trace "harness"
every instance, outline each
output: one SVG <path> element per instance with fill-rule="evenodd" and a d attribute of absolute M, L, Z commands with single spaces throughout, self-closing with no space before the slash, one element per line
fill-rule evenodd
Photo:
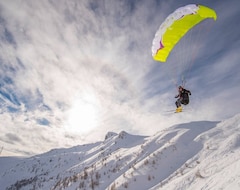
<path fill-rule="evenodd" d="M 181 101 L 182 104 L 187 105 L 189 102 L 189 96 L 187 91 L 185 90 L 184 89 L 182 93 L 181 91 L 180 97 Z"/>

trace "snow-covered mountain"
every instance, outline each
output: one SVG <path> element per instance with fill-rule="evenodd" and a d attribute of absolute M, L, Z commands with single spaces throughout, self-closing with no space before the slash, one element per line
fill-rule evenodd
<path fill-rule="evenodd" d="M 0 189 L 42 189 L 46 190 L 65 189 L 73 190 L 77 189 L 114 190 L 119 189 L 150 190 L 161 189 L 212 189 L 240 189 L 240 114 L 231 118 L 221 122 L 205 121 L 197 121 L 173 126 L 152 136 L 140 136 L 128 134 L 124 131 L 118 134 L 111 132 L 107 134 L 104 141 L 91 144 L 81 145 L 66 149 L 56 149 L 46 153 L 28 158 L 10 157 L 0 157 Z"/>

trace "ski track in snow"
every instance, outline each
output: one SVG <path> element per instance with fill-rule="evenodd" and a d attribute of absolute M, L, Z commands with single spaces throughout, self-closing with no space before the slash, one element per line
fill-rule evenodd
<path fill-rule="evenodd" d="M 111 190 L 118 189 L 134 189 L 143 190 L 147 189 L 151 190 L 162 189 L 190 189 L 194 190 L 199 189 L 240 189 L 240 114 L 221 122 L 209 121 L 198 121 L 176 125 L 159 132 L 152 136 L 140 136 L 128 134 L 124 131 L 118 134 L 112 132 L 107 134 L 104 141 L 68 148 L 58 149 L 52 150 L 46 153 L 27 158 L 19 157 L 0 157 L 0 189 L 67 189 L 72 190 L 79 189 Z"/>

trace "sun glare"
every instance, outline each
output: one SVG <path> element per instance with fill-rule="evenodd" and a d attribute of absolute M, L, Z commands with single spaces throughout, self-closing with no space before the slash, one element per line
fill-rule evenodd
<path fill-rule="evenodd" d="M 98 113 L 99 105 L 98 107 L 98 102 L 95 96 L 91 94 L 84 94 L 86 95 L 82 95 L 76 99 L 73 103 L 71 108 L 68 114 L 68 126 L 67 124 L 68 130 L 69 130 L 73 132 L 86 133 L 90 132 L 92 130 L 97 127 L 99 114 Z"/>

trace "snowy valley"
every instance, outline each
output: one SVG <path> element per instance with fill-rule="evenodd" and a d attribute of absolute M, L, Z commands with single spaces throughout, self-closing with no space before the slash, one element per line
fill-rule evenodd
<path fill-rule="evenodd" d="M 98 190 L 118 190 L 131 189 L 135 190 L 180 189 L 232 189 L 230 190 L 240 189 L 240 114 L 223 121 L 197 121 L 176 125 L 159 132 L 152 136 L 144 136 L 132 135 L 123 131 L 118 134 L 113 132 L 109 132 L 103 141 L 91 144 L 81 145 L 66 149 L 55 149 L 43 154 L 27 158 L 13 157 L 0 157 L 0 189 L 14 190 L 17 189 L 43 189 L 56 190 L 60 189 L 77 190 L 87 190 L 91 189 Z"/>

